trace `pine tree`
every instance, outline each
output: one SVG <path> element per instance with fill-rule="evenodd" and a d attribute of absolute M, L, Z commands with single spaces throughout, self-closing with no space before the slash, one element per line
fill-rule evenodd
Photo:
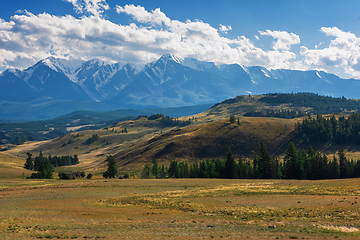
<path fill-rule="evenodd" d="M 236 120 L 234 115 L 230 115 L 230 120 L 229 118 L 230 123 L 234 124 Z"/>
<path fill-rule="evenodd" d="M 156 177 L 159 175 L 159 168 L 156 158 L 153 158 L 152 162 L 152 166 L 151 171 L 152 175 Z"/>
<path fill-rule="evenodd" d="M 225 177 L 231 179 L 236 179 L 237 177 L 237 165 L 235 160 L 234 159 L 230 147 L 227 154 L 227 158 L 225 164 Z"/>
<path fill-rule="evenodd" d="M 339 164 L 337 159 L 335 155 L 334 154 L 333 161 L 330 162 L 330 176 L 328 177 L 335 179 L 341 178 L 340 177 L 340 173 Z"/>
<path fill-rule="evenodd" d="M 27 158 L 26 163 L 25 161 L 24 168 L 30 170 L 34 169 L 33 168 L 33 165 L 32 154 L 29 152 L 26 153 L 28 157 Z"/>
<path fill-rule="evenodd" d="M 338 151 L 339 159 L 340 178 L 347 178 L 348 176 L 347 160 L 345 156 L 345 150 L 342 148 L 341 147 Z"/>
<path fill-rule="evenodd" d="M 267 149 L 264 143 L 265 142 L 260 142 L 257 155 L 254 160 L 254 164 L 255 178 L 266 179 L 268 179 L 275 178 L 275 173 L 274 172 L 275 164 L 272 163 L 274 162 Z"/>
<path fill-rule="evenodd" d="M 179 178 L 179 166 L 177 162 L 176 161 L 172 161 L 170 164 L 168 171 L 168 173 L 169 177 L 178 178 Z"/>
<path fill-rule="evenodd" d="M 241 157 L 241 155 L 238 162 L 238 177 L 241 179 L 247 178 L 245 177 L 246 173 L 245 171 L 246 169 L 246 165 Z"/>
<path fill-rule="evenodd" d="M 102 175 L 107 178 L 107 177 L 110 178 L 115 178 L 118 174 L 117 166 L 115 158 L 111 155 L 108 155 L 106 161 L 108 162 L 108 166 L 107 171 Z"/>
<path fill-rule="evenodd" d="M 198 175 L 199 168 L 197 163 L 196 163 L 190 166 L 190 178 L 196 178 L 200 177 Z"/>
<path fill-rule="evenodd" d="M 298 152 L 295 146 L 292 142 L 290 142 L 287 149 L 285 154 L 284 163 L 285 177 L 289 179 L 302 179 L 304 178 L 304 174 L 303 163 L 299 156 Z"/>
<path fill-rule="evenodd" d="M 199 169 L 198 172 L 198 177 L 201 178 L 209 178 L 207 166 L 207 164 L 205 160 L 202 160 L 200 163 Z"/>
<path fill-rule="evenodd" d="M 145 164 L 142 170 L 141 174 L 141 178 L 149 178 L 151 174 L 151 164 L 147 164 L 149 163 Z"/>

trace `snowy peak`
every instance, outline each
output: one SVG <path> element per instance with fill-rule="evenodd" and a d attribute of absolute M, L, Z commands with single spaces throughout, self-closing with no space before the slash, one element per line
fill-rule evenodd
<path fill-rule="evenodd" d="M 166 62 L 173 61 L 177 63 L 181 63 L 183 60 L 183 59 L 172 54 L 166 54 L 162 56 L 158 61 Z"/>
<path fill-rule="evenodd" d="M 216 67 L 215 63 L 211 62 L 206 62 L 200 61 L 196 59 L 192 58 L 186 58 L 180 63 L 183 65 L 191 68 L 198 71 L 205 71 L 212 68 Z"/>
<path fill-rule="evenodd" d="M 166 68 L 175 64 L 182 64 L 180 63 L 184 60 L 182 58 L 174 56 L 173 54 L 166 54 L 162 56 L 157 60 L 152 62 L 146 65 L 144 69 L 149 68 L 153 68 L 157 66 L 157 67 Z"/>
<path fill-rule="evenodd" d="M 94 59 L 87 61 L 75 61 L 50 57 L 42 60 L 25 70 L 8 69 L 0 75 L 0 100 L 12 99 L 5 94 L 9 92 L 20 99 L 36 99 L 41 97 L 55 99 L 74 99 L 111 102 L 123 107 L 136 106 L 146 107 L 151 106 L 163 107 L 192 105 L 218 102 L 239 95 L 251 93 L 258 94 L 273 92 L 312 92 L 325 95 L 359 98 L 360 94 L 360 81 L 352 80 L 344 80 L 334 75 L 319 71 L 270 70 L 259 66 L 246 67 L 236 64 L 220 64 L 202 61 L 192 58 L 183 59 L 172 54 L 165 54 L 155 61 L 149 63 L 139 71 L 130 63 L 108 63 L 98 59 Z M 22 89 L 20 94 L 10 89 Z"/>
<path fill-rule="evenodd" d="M 1 73 L 0 76 L 3 76 L 7 74 L 12 74 L 19 78 L 21 78 L 22 74 L 22 72 L 20 70 L 11 68 L 9 69 L 8 69 Z"/>

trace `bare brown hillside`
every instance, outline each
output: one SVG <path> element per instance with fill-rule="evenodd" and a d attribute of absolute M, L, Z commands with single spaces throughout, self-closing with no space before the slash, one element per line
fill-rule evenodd
<path fill-rule="evenodd" d="M 239 124 L 231 124 L 227 119 L 176 129 L 162 135 L 156 136 L 138 143 L 126 149 L 119 151 L 115 156 L 123 170 L 137 169 L 141 168 L 144 164 L 156 158 L 158 162 L 163 163 L 173 160 L 185 160 L 191 162 L 209 158 L 225 158 L 229 147 L 236 157 L 252 158 L 253 157 L 260 142 L 264 141 L 271 153 L 276 155 L 283 154 L 286 149 L 288 144 L 293 138 L 292 134 L 296 120 L 281 119 L 273 118 L 262 118 L 242 117 Z"/>

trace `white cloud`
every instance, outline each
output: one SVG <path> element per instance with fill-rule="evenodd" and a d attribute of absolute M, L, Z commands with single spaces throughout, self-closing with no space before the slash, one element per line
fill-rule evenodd
<path fill-rule="evenodd" d="M 345 32 L 341 30 L 336 27 L 324 27 L 319 30 L 327 35 L 325 36 L 331 36 L 336 38 L 330 41 L 330 45 L 321 49 L 309 49 L 300 52 L 305 58 L 304 62 L 308 68 L 310 68 L 332 72 L 337 69 L 341 69 L 347 74 L 355 78 L 360 78 L 360 38 L 356 37 L 356 35 L 350 32 Z"/>
<path fill-rule="evenodd" d="M 297 35 L 293 33 L 289 33 L 285 31 L 276 31 L 266 30 L 265 32 L 261 31 L 259 31 L 260 35 L 266 36 L 270 36 L 277 40 L 276 42 L 273 42 L 273 49 L 276 50 L 290 50 L 290 46 L 294 44 L 300 44 L 300 37 Z"/>
<path fill-rule="evenodd" d="M 144 7 L 140 6 L 136 6 L 132 4 L 131 5 L 127 5 L 123 7 L 117 5 L 116 8 L 117 13 L 125 13 L 132 16 L 136 21 L 143 23 L 162 24 L 163 22 L 166 26 L 170 23 L 170 19 L 162 12 L 161 13 L 160 8 L 156 8 L 156 9 L 151 11 L 151 12 L 146 11 Z"/>
<path fill-rule="evenodd" d="M 220 25 L 219 31 L 227 33 L 228 31 L 232 30 L 232 29 L 231 25 L 226 26 L 221 24 Z"/>
<path fill-rule="evenodd" d="M 233 38 L 224 37 L 222 33 L 231 30 L 231 26 L 220 25 L 219 29 L 213 27 L 209 24 L 199 20 L 192 21 L 188 20 L 184 21 L 172 20 L 158 8 L 148 12 L 144 7 L 132 5 L 116 6 L 115 10 L 119 14 L 125 14 L 133 18 L 134 22 L 124 25 L 115 23 L 102 17 L 103 12 L 110 9 L 105 0 L 63 0 L 72 4 L 78 13 L 84 13 L 78 18 L 70 15 L 62 16 L 57 16 L 46 13 L 35 15 L 26 11 L 13 15 L 8 22 L 0 18 L 0 70 L 10 67 L 24 68 L 50 55 L 63 58 L 88 60 L 93 58 L 97 58 L 109 61 L 130 61 L 143 64 L 156 59 L 167 52 L 183 57 L 192 57 L 205 61 L 210 61 L 222 63 L 237 63 L 243 65 L 257 65 L 269 68 L 302 69 L 300 70 L 317 69 L 332 72 L 340 67 L 346 73 L 360 79 L 360 39 L 350 32 L 344 32 L 337 28 L 320 28 L 326 36 L 334 38 L 328 47 L 322 43 L 322 49 L 317 48 L 311 49 L 300 45 L 300 54 L 291 51 L 291 45 L 300 44 L 300 37 L 296 34 L 283 31 L 259 31 L 260 36 L 255 36 L 256 41 L 265 36 L 270 36 L 275 39 L 272 50 L 268 51 L 256 46 L 251 40 L 244 36 Z"/>
<path fill-rule="evenodd" d="M 95 16 L 101 16 L 104 11 L 110 9 L 107 3 L 106 4 L 106 0 L 63 0 L 63 1 L 71 3 L 74 7 L 74 10 L 78 13 L 82 13 L 87 12 Z"/>
<path fill-rule="evenodd" d="M 256 46 L 247 38 L 243 36 L 233 39 L 227 38 L 220 35 L 220 31 L 209 24 L 199 20 L 193 21 L 188 20 L 184 21 L 172 20 L 158 9 L 147 11 L 141 6 L 127 5 L 123 7 L 116 6 L 116 11 L 120 14 L 127 14 L 144 27 L 133 23 L 126 25 L 116 24 L 99 16 L 108 7 L 101 7 L 107 2 L 98 0 L 65 0 L 71 3 L 78 12 L 85 12 L 93 13 L 88 16 L 84 15 L 77 19 L 71 15 L 57 16 L 46 13 L 35 15 L 26 11 L 23 13 L 12 16 L 9 22 L 0 19 L 0 49 L 6 49 L 6 53 L 0 55 L 0 64 L 2 68 L 14 66 L 15 61 L 22 59 L 21 63 L 38 61 L 50 55 L 57 57 L 90 59 L 95 58 L 111 61 L 131 61 L 141 63 L 152 61 L 164 54 L 169 52 L 182 57 L 193 57 L 201 60 L 228 63 L 236 63 L 246 65 L 260 65 L 272 68 L 290 68 L 295 55 L 288 51 L 264 51 Z M 221 30 L 231 30 L 231 26 L 220 25 Z"/>

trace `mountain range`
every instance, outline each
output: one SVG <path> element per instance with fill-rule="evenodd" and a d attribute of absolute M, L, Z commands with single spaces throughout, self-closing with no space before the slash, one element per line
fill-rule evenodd
<path fill-rule="evenodd" d="M 310 92 L 337 97 L 344 96 L 348 98 L 360 98 L 360 81 L 353 79 L 342 79 L 338 76 L 321 71 L 272 70 L 257 66 L 247 67 L 236 64 L 218 64 L 210 62 L 205 62 L 192 58 L 183 59 L 167 53 L 159 59 L 149 63 L 140 70 L 130 63 L 108 63 L 95 59 L 88 61 L 71 61 L 49 57 L 24 70 L 9 69 L 0 74 L 0 119 L 18 119 L 37 120 L 55 117 L 78 110 L 99 110 L 108 111 L 123 108 L 134 108 L 191 106 L 219 102 L 238 95 L 251 94 L 260 94 L 272 92 Z"/>

